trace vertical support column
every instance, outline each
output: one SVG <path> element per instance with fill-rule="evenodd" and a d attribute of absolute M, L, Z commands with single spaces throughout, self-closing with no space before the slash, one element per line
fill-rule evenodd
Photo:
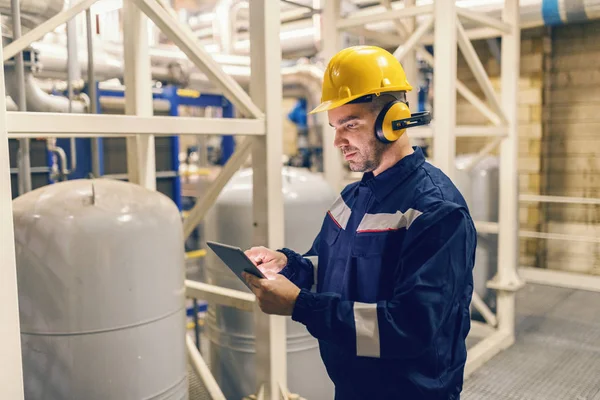
<path fill-rule="evenodd" d="M 323 150 L 323 167 L 325 179 L 336 191 L 342 190 L 343 170 L 343 165 L 340 151 L 333 146 L 335 132 L 329 125 L 328 117 L 325 111 L 316 115 L 318 125 L 321 129 Z M 326 64 L 340 50 L 341 44 L 341 35 L 336 26 L 340 16 L 340 0 L 325 0 L 321 19 L 322 29 L 322 56 Z"/>
<path fill-rule="evenodd" d="M 518 144 L 518 111 L 517 107 L 520 64 L 519 0 L 506 0 L 502 16 L 503 21 L 511 25 L 511 34 L 502 34 L 501 57 L 501 70 L 502 106 L 507 119 L 507 136 L 500 145 L 500 192 L 498 268 L 495 284 L 498 289 L 498 300 L 497 314 L 499 329 L 514 336 L 515 322 L 515 292 L 522 284 L 517 274 L 518 253 L 518 173 L 517 166 Z"/>
<path fill-rule="evenodd" d="M 434 105 L 433 109 L 434 129 L 434 138 L 433 149 L 435 165 L 442 170 L 452 179 L 454 174 L 455 142 L 456 108 L 457 51 L 456 10 L 454 0 L 436 0 L 434 4 L 435 31 L 434 38 L 434 52 L 435 56 L 434 69 Z"/>
<path fill-rule="evenodd" d="M 223 135 L 221 141 L 221 145 L 222 155 L 220 164 L 223 165 L 227 162 L 234 152 L 235 150 L 235 137 L 232 135 Z M 222 118 L 234 118 L 234 108 L 232 103 L 225 99 L 223 99 L 222 114 Z"/>
<path fill-rule="evenodd" d="M 255 138 L 252 154 L 253 178 L 253 192 L 254 244 L 276 249 L 284 246 L 284 240 L 282 181 L 281 173 L 283 145 L 281 132 L 282 126 L 281 104 L 282 100 L 281 61 L 281 47 L 279 39 L 280 27 L 280 3 L 267 0 L 251 0 L 249 9 L 251 70 L 250 93 L 253 102 L 265 113 L 266 135 Z M 266 315 L 257 307 L 255 311 L 256 362 L 257 392 L 262 388 L 265 400 L 279 399 L 280 385 L 287 390 L 286 318 L 279 316 Z"/>
<path fill-rule="evenodd" d="M 413 91 L 407 93 L 407 99 L 412 113 L 418 112 L 418 65 L 416 55 L 416 50 L 411 50 L 404 58 L 402 64 L 406 74 L 408 82 L 413 86 Z M 416 17 L 406 18 L 407 38 L 411 36 L 415 29 L 416 25 Z M 404 0 L 405 8 L 414 7 L 416 3 L 416 0 Z"/>
<path fill-rule="evenodd" d="M 134 4 L 132 0 L 125 0 L 123 5 L 124 15 L 124 61 L 125 69 L 124 73 L 125 91 L 125 113 L 128 115 L 153 116 L 153 107 L 151 82 L 150 59 L 148 49 L 148 19 Z M 130 182 L 136 183 L 152 190 L 156 190 L 155 143 L 153 135 L 138 135 L 127 138 L 127 167 Z"/>
<path fill-rule="evenodd" d="M 12 204 L 10 168 L 9 163 L 8 138 L 6 123 L 6 102 L 4 80 L 4 70 L 2 48 L 0 45 L 0 221 L 3 221 L 0 225 L 0 360 L 2 360 L 2 368 L 0 368 L 0 399 L 24 399 L 21 351 L 19 312 L 18 302 L 15 251 Z"/>

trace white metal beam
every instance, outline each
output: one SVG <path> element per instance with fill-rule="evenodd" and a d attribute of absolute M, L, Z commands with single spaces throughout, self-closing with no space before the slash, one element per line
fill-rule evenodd
<path fill-rule="evenodd" d="M 435 109 L 433 152 L 435 165 L 442 170 L 452 179 L 454 174 L 454 164 L 456 145 L 455 135 L 456 119 L 456 90 L 457 68 L 456 25 L 456 12 L 454 0 L 439 0 L 434 3 L 435 39 L 434 52 L 435 56 L 434 73 L 434 111 Z"/>
<path fill-rule="evenodd" d="M 211 400 L 227 400 L 217 383 L 208 366 L 203 359 L 191 338 L 186 334 L 185 336 L 188 358 L 195 371 L 207 390 Z"/>
<path fill-rule="evenodd" d="M 496 148 L 502 142 L 504 135 L 500 137 L 497 137 L 484 146 L 468 163 L 464 168 L 465 171 L 470 171 L 478 163 Z"/>
<path fill-rule="evenodd" d="M 217 304 L 235 308 L 243 311 L 254 312 L 255 295 L 251 293 L 247 293 L 240 291 L 195 281 L 187 280 L 185 282 L 186 293 L 186 297 L 200 299 L 204 300 L 212 304 Z"/>
<path fill-rule="evenodd" d="M 482 338 L 488 337 L 494 333 L 495 329 L 488 324 L 474 320 L 471 320 L 471 328 L 468 335 L 471 337 Z"/>
<path fill-rule="evenodd" d="M 499 32 L 507 34 L 511 34 L 511 25 L 506 23 L 502 21 L 479 12 L 470 10 L 465 8 L 459 7 L 457 10 L 457 14 L 461 17 L 470 21 L 481 24 L 499 31 Z"/>
<path fill-rule="evenodd" d="M 0 368 L 0 398 L 20 400 L 24 399 L 21 351 L 20 327 L 17 282 L 12 203 L 8 142 L 6 123 L 7 119 L 6 112 L 6 101 L 4 81 L 4 65 L 0 60 L 0 214 L 0 274 L 0 360 L 2 360 L 2 368 Z M 0 45 L 0 56 L 2 50 Z"/>
<path fill-rule="evenodd" d="M 429 17 L 423 22 L 421 24 L 408 39 L 394 51 L 393 55 L 401 62 L 404 57 L 412 51 L 419 42 L 424 35 L 432 28 L 433 24 L 433 16 Z M 415 84 L 418 82 L 414 82 L 411 84 Z"/>
<path fill-rule="evenodd" d="M 493 111 L 476 95 L 461 81 L 457 80 L 456 84 L 458 93 L 464 98 L 468 101 L 481 113 L 486 117 L 495 125 L 501 125 L 502 121 L 500 117 Z"/>
<path fill-rule="evenodd" d="M 249 10 L 250 55 L 251 65 L 250 94 L 255 103 L 265 113 L 266 135 L 255 139 L 252 154 L 253 178 L 253 244 L 276 249 L 284 246 L 284 216 L 282 186 L 282 162 L 283 144 L 281 131 L 282 123 L 282 95 L 280 25 L 280 3 L 267 0 L 251 0 Z M 264 392 L 264 398 L 268 400 L 279 399 L 280 387 L 287 387 L 286 319 L 281 316 L 264 314 L 256 305 L 255 319 L 256 373 L 257 392 L 262 385 Z"/>
<path fill-rule="evenodd" d="M 497 327 L 497 319 L 494 313 L 490 309 L 487 305 L 476 292 L 473 292 L 472 299 L 472 303 L 474 307 L 478 310 L 489 325 L 493 327 Z"/>
<path fill-rule="evenodd" d="M 462 82 L 457 79 L 456 82 L 456 86 L 457 92 L 473 105 L 495 125 L 500 125 L 502 122 L 498 115 L 492 111 L 489 107 Z M 423 45 L 419 45 L 417 48 L 417 52 L 422 59 L 432 67 L 435 65 L 435 60 L 433 55 L 427 51 Z"/>
<path fill-rule="evenodd" d="M 23 36 L 7 45 L 4 49 L 3 60 L 4 62 L 26 48 L 32 43 L 40 39 L 45 35 L 73 18 L 78 14 L 86 10 L 99 0 L 82 0 L 82 1 L 49 19 L 33 29 Z"/>
<path fill-rule="evenodd" d="M 600 277 L 587 274 L 546 269 L 541 268 L 521 267 L 519 270 L 519 275 L 528 283 L 533 283 L 545 285 L 591 291 L 600 292 Z"/>
<path fill-rule="evenodd" d="M 7 112 L 7 129 L 11 138 L 30 137 L 60 137 L 129 136 L 137 134 L 150 134 L 168 136 L 179 134 L 229 134 L 233 133 L 241 135 L 265 135 L 265 120 L 222 118 L 171 117 L 165 116 L 141 117 L 120 115 L 98 115 L 22 112 Z"/>
<path fill-rule="evenodd" d="M 126 0 L 123 5 L 123 17 L 124 21 L 123 28 L 125 103 L 125 114 L 151 118 L 153 114 L 152 81 L 147 31 L 148 22 L 147 18 L 131 1 Z M 140 185 L 151 190 L 156 190 L 155 140 L 153 135 L 137 135 L 126 139 L 127 155 L 127 171 L 129 181 Z"/>
<path fill-rule="evenodd" d="M 322 132 L 323 160 L 323 166 L 324 176 L 327 181 L 335 191 L 341 190 L 343 175 L 343 162 L 341 157 L 341 153 L 334 145 L 335 131 L 330 127 L 327 112 L 322 112 L 315 115 Z M 322 12 L 322 19 L 328 23 L 323 24 L 322 41 L 322 58 L 328 62 L 341 48 L 341 35 L 335 26 L 340 17 L 340 0 L 326 0 Z"/>
<path fill-rule="evenodd" d="M 385 46 L 393 47 L 397 47 L 400 42 L 401 44 L 404 40 L 404 37 L 399 35 L 391 34 L 382 35 L 381 32 L 376 31 L 367 29 L 361 26 L 350 28 L 346 31 L 356 35 L 365 37 L 366 38 L 376 40 L 380 43 Z M 330 27 L 329 30 L 334 30 L 334 27 Z M 329 40 L 326 38 L 322 38 L 322 40 Z M 322 13 L 325 13 L 325 7 Z"/>
<path fill-rule="evenodd" d="M 481 341 L 468 350 L 467 359 L 464 375 L 466 379 L 477 369 L 503 350 L 511 346 L 514 342 L 514 335 L 503 331 L 497 331 L 492 334 Z"/>
<path fill-rule="evenodd" d="M 230 76 L 225 73 L 220 65 L 199 45 L 198 40 L 193 34 L 190 29 L 182 24 L 168 11 L 155 0 L 130 0 L 135 2 L 143 11 L 169 39 L 207 76 L 207 78 L 221 89 L 226 97 L 234 104 L 241 114 L 248 117 L 261 118 L 264 116 L 260 109 L 252 101 L 248 95 L 240 85 Z"/>
<path fill-rule="evenodd" d="M 458 125 L 455 129 L 455 133 L 457 137 L 492 137 L 496 136 L 501 137 L 505 137 L 507 134 L 507 128 L 504 126 L 491 126 L 469 125 Z"/>
<path fill-rule="evenodd" d="M 338 20 L 335 26 L 341 30 L 352 27 L 359 26 L 374 22 L 379 22 L 393 20 L 408 17 L 414 17 L 419 15 L 432 13 L 433 9 L 433 5 L 423 5 L 421 6 L 409 7 L 367 15 L 343 18 Z"/>
<path fill-rule="evenodd" d="M 493 281 L 488 286 L 498 288 L 497 309 L 498 329 L 511 335 L 515 333 L 515 293 L 523 284 L 517 273 L 519 250 L 518 244 L 519 238 L 518 232 L 519 228 L 518 219 L 519 212 L 518 195 L 518 108 L 518 84 L 520 65 L 519 0 L 506 0 L 502 16 L 503 21 L 511 25 L 511 34 L 503 34 L 502 39 L 501 73 L 502 105 L 506 116 L 508 129 L 507 136 L 500 145 L 500 167 L 499 172 L 500 194 L 498 252 L 498 272 Z"/>
<path fill-rule="evenodd" d="M 225 165 L 202 198 L 201 197 L 189 212 L 188 216 L 184 220 L 183 228 L 184 232 L 184 239 L 188 238 L 196 227 L 202 220 L 219 195 L 222 190 L 231 178 L 239 169 L 246 160 L 252 148 L 254 141 L 252 138 L 248 138 L 237 144 L 236 149 Z"/>
<path fill-rule="evenodd" d="M 530 231 L 520 230 L 519 233 L 519 237 L 526 238 L 544 239 L 548 240 L 567 241 L 578 242 L 591 243 L 595 243 L 600 244 L 600 237 L 592 236 L 583 236 L 568 234 L 549 233 L 545 232 Z"/>
<path fill-rule="evenodd" d="M 504 124 L 506 121 L 506 117 L 494 90 L 493 86 L 477 53 L 471 42 L 466 35 L 463 27 L 459 20 L 456 20 L 458 45 L 467 63 L 471 69 L 475 78 L 483 90 L 484 94 L 492 108 Z"/>
<path fill-rule="evenodd" d="M 481 233 L 496 234 L 499 232 L 498 223 L 494 222 L 482 221 L 474 221 L 475 223 L 476 229 L 478 233 Z"/>
<path fill-rule="evenodd" d="M 520 202 L 533 202 L 563 204 L 568 204 L 591 205 L 600 205 L 600 198 L 578 197 L 551 196 L 525 194 L 521 194 L 519 197 Z"/>

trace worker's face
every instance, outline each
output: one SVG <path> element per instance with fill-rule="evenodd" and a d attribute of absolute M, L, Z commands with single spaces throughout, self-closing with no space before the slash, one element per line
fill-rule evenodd
<path fill-rule="evenodd" d="M 335 134 L 334 145 L 340 149 L 351 170 L 357 172 L 367 172 L 375 170 L 379 165 L 387 145 L 377 140 L 375 136 L 374 126 L 376 117 L 375 113 L 366 104 L 347 104 L 328 111 L 329 124 L 335 129 Z"/>

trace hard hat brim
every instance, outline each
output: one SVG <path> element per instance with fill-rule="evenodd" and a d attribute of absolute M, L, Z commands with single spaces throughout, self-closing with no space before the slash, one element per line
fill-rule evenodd
<path fill-rule="evenodd" d="M 379 94 L 387 92 L 400 91 L 411 91 L 413 86 L 407 85 L 408 86 L 389 87 L 384 90 L 378 89 L 341 99 L 335 101 L 331 100 L 323 102 L 316 107 L 311 111 L 307 114 L 313 114 L 334 109 L 366 95 L 375 94 L 379 95 Z"/>

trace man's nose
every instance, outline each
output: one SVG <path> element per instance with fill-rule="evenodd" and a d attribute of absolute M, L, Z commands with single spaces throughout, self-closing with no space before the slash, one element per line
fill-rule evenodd
<path fill-rule="evenodd" d="M 334 140 L 334 146 L 337 147 L 341 147 L 347 145 L 348 145 L 349 142 L 348 141 L 344 136 L 340 129 L 336 129 L 335 131 Z"/>

